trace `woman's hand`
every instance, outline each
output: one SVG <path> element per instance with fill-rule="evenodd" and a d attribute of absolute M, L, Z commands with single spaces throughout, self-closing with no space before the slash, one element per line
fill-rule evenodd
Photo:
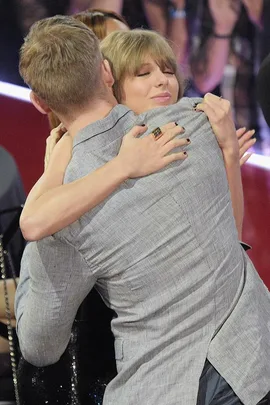
<path fill-rule="evenodd" d="M 49 136 L 46 140 L 46 147 L 44 161 L 44 170 L 46 170 L 52 154 L 54 148 L 57 143 L 67 131 L 61 122 L 61 124 L 60 125 L 52 130 L 51 131 Z"/>
<path fill-rule="evenodd" d="M 184 151 L 175 151 L 171 153 L 173 149 L 185 146 L 189 144 L 190 140 L 185 138 L 179 139 L 175 137 L 178 135 L 184 133 L 184 129 L 174 123 L 170 123 L 161 127 L 162 134 L 157 140 L 152 133 L 142 138 L 137 138 L 147 130 L 147 127 L 139 126 L 134 127 L 128 134 L 124 136 L 120 150 L 117 158 L 121 161 L 122 167 L 128 178 L 133 178 L 148 175 L 162 169 L 170 163 L 177 160 L 183 160 L 187 158 L 187 153 Z"/>
<path fill-rule="evenodd" d="M 239 146 L 232 114 L 230 102 L 220 97 L 218 97 L 208 92 L 204 97 L 203 102 L 198 104 L 196 107 L 196 110 L 205 112 L 209 120 L 213 130 L 215 134 L 220 147 L 224 151 L 229 151 L 239 155 Z"/>
<path fill-rule="evenodd" d="M 246 128 L 242 127 L 244 128 L 240 128 L 236 131 L 237 139 L 238 137 L 239 148 L 239 152 L 240 166 L 247 162 L 247 161 L 253 153 L 246 153 L 250 147 L 251 147 L 255 144 L 256 140 L 256 138 L 252 138 L 255 132 L 255 130 L 250 130 L 246 131 Z"/>
<path fill-rule="evenodd" d="M 229 150 L 237 152 L 239 150 L 240 167 L 251 157 L 251 153 L 245 154 L 251 146 L 255 144 L 256 140 L 255 138 L 251 139 L 255 132 L 254 130 L 250 130 L 246 131 L 246 128 L 240 128 L 236 132 L 231 111 L 230 102 L 214 95 L 210 93 L 205 95 L 203 102 L 196 106 L 196 110 L 204 111 L 208 117 L 219 144 L 222 150 Z"/>

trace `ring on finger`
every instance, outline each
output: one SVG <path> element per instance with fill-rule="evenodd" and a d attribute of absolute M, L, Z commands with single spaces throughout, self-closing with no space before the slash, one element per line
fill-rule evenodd
<path fill-rule="evenodd" d="M 160 128 L 161 127 L 158 127 L 153 130 L 153 134 L 155 139 L 156 140 L 162 136 L 162 132 Z"/>

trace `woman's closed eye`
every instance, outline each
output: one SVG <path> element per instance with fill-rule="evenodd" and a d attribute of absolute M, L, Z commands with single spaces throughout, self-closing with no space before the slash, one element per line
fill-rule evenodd
<path fill-rule="evenodd" d="M 148 72 L 139 73 L 135 76 L 140 77 L 146 76 L 150 74 L 149 70 Z"/>

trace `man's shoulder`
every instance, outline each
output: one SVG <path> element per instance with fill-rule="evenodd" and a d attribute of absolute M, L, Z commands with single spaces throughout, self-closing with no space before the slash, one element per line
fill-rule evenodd
<path fill-rule="evenodd" d="M 112 108 L 108 115 L 103 118 L 91 123 L 80 130 L 76 136 L 74 140 L 73 147 L 74 147 L 90 139 L 93 140 L 101 135 L 107 134 L 107 133 L 111 134 L 118 131 L 120 127 L 122 128 L 135 120 L 135 116 L 134 112 L 124 105 L 118 104 Z M 90 144 L 93 145 L 93 143 Z"/>
<path fill-rule="evenodd" d="M 194 110 L 194 106 L 200 102 L 201 102 L 201 98 L 192 98 L 184 97 L 176 103 L 172 105 L 165 107 L 157 108 L 149 111 L 144 114 L 144 121 L 148 126 L 151 131 L 154 124 L 154 127 L 161 126 L 169 122 L 177 122 L 178 125 L 184 126 L 188 125 L 191 129 L 195 129 L 198 125 L 202 126 L 206 125 L 209 130 L 210 126 L 207 118 L 204 113 L 199 113 Z"/>

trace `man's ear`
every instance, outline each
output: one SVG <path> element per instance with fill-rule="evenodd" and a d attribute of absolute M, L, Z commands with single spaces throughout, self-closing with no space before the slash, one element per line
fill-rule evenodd
<path fill-rule="evenodd" d="M 34 105 L 37 110 L 43 114 L 47 114 L 52 111 L 51 110 L 46 103 L 39 98 L 32 90 L 30 93 L 30 98 L 33 105 Z"/>
<path fill-rule="evenodd" d="M 103 79 L 106 85 L 111 88 L 115 82 L 114 79 L 111 68 L 109 63 L 105 58 L 102 63 L 102 73 Z"/>

